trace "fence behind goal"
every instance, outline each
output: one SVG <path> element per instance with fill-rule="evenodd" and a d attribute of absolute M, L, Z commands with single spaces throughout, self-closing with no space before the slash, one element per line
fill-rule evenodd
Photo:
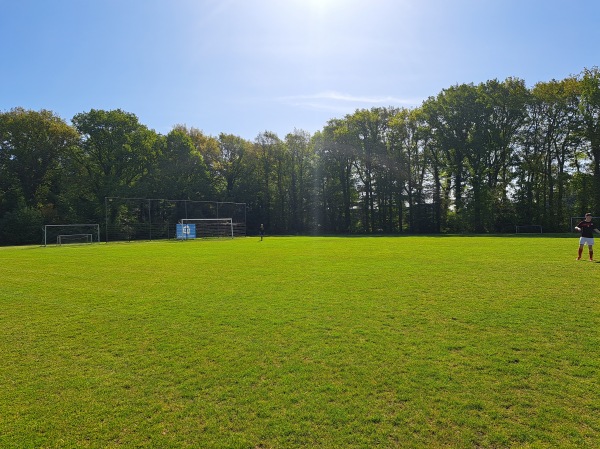
<path fill-rule="evenodd" d="M 113 197 L 105 197 L 105 220 L 106 242 L 117 241 L 176 239 L 176 224 L 180 223 L 182 219 L 231 219 L 234 237 L 246 236 L 246 203 L 182 200 L 134 198 Z"/>

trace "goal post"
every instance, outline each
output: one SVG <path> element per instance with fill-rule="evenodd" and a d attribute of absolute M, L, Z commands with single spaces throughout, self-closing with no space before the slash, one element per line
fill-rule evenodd
<path fill-rule="evenodd" d="M 232 218 L 211 218 L 209 219 L 205 218 L 199 219 L 185 218 L 180 220 L 182 225 L 195 225 L 195 238 L 234 238 L 234 224 Z"/>
<path fill-rule="evenodd" d="M 52 225 L 45 225 L 43 229 L 44 233 L 44 246 L 46 246 L 50 243 L 54 242 L 58 245 L 62 245 L 68 243 L 91 243 L 100 241 L 100 228 L 99 224 L 54 224 Z"/>

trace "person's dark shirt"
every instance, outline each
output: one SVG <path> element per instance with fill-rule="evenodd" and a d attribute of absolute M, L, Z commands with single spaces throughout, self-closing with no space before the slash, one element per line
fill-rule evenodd
<path fill-rule="evenodd" d="M 582 237 L 591 238 L 593 237 L 593 229 L 595 229 L 593 222 L 582 221 L 577 225 L 581 230 L 581 235 Z"/>

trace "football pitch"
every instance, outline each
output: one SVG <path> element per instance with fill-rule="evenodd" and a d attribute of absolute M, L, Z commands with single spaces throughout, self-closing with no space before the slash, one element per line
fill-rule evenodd
<path fill-rule="evenodd" d="M 0 248 L 0 448 L 231 448 L 250 449 L 309 448 L 600 448 L 600 263 L 576 262 L 577 238 L 517 237 L 327 237 L 249 238 L 217 240 Z"/>

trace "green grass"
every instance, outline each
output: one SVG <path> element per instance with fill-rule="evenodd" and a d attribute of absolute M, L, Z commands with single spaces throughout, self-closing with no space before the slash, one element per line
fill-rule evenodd
<path fill-rule="evenodd" d="M 600 444 L 600 264 L 575 262 L 577 239 L 488 237 L 367 238 L 251 238 L 221 241 L 165 242 L 59 247 L 0 248 L 0 447 L 5 448 L 396 448 L 597 448 Z"/>

